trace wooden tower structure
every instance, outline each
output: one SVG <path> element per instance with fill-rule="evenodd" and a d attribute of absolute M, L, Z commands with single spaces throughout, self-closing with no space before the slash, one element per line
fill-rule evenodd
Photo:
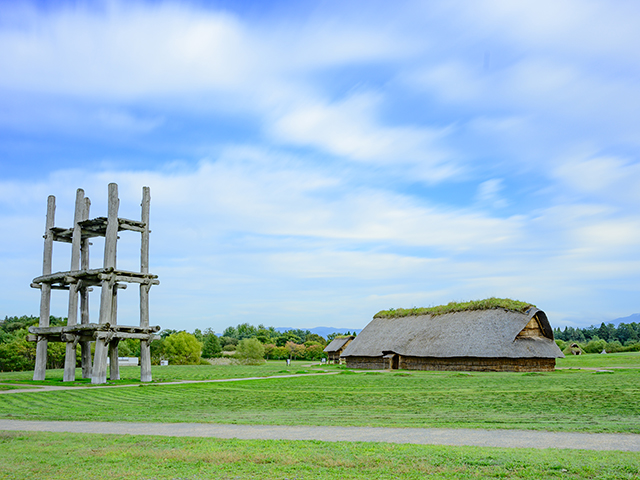
<path fill-rule="evenodd" d="M 81 347 L 82 378 L 91 378 L 91 384 L 102 384 L 107 382 L 107 357 L 110 363 L 109 374 L 110 381 L 119 379 L 118 355 L 118 344 L 121 339 L 129 338 L 140 340 L 141 381 L 148 382 L 152 381 L 151 372 L 150 344 L 157 336 L 160 326 L 149 326 L 149 291 L 151 286 L 159 284 L 157 276 L 149 273 L 149 221 L 150 187 L 143 187 L 141 221 L 118 218 L 119 201 L 117 184 L 111 183 L 108 187 L 108 216 L 89 219 L 90 199 L 85 197 L 83 189 L 77 189 L 73 227 L 69 228 L 54 227 L 55 196 L 48 196 L 42 275 L 34 279 L 31 287 L 41 289 L 39 327 L 29 327 L 30 340 L 37 342 L 34 380 L 45 380 L 48 341 L 66 342 L 64 381 L 75 381 L 77 344 Z M 125 230 L 141 232 L 140 272 L 118 270 L 116 261 L 118 232 Z M 117 321 L 117 290 L 126 288 L 128 284 L 138 284 L 140 292 L 140 311 L 139 326 L 119 325 Z M 69 290 L 68 317 L 67 326 L 50 327 L 51 290 Z M 71 243 L 71 263 L 69 271 L 52 273 L 53 241 Z M 89 266 L 89 240 L 93 237 L 105 237 L 103 267 L 92 270 Z M 89 292 L 99 286 L 101 290 L 99 317 L 98 323 L 90 323 L 89 318 Z M 95 342 L 95 351 L 92 363 L 91 342 Z M 78 308 L 80 312 L 80 322 L 78 322 Z"/>

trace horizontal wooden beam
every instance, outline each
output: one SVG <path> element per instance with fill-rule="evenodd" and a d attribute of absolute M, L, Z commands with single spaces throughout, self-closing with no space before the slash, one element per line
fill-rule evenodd
<path fill-rule="evenodd" d="M 107 217 L 97 217 L 97 218 L 85 220 L 77 223 L 81 226 L 81 240 L 97 237 L 104 237 L 106 234 L 107 223 L 108 221 Z M 145 232 L 145 222 L 122 218 L 118 218 L 118 231 L 133 231 L 143 233 Z M 71 243 L 73 235 L 73 228 L 51 227 L 50 230 L 53 236 L 53 240 L 58 242 Z"/>
<path fill-rule="evenodd" d="M 62 286 L 67 286 L 82 280 L 86 285 L 100 285 L 103 280 L 109 280 L 113 279 L 117 282 L 132 283 L 155 285 L 159 284 L 158 276 L 153 274 L 121 270 L 117 270 L 108 266 L 107 268 L 79 270 L 62 272 L 40 276 L 33 279 L 32 285 L 37 284 L 55 284 Z"/>
<path fill-rule="evenodd" d="M 48 335 L 58 335 L 64 333 L 76 333 L 100 331 L 124 332 L 146 334 L 158 332 L 161 328 L 160 326 L 153 326 L 145 327 L 125 325 L 112 325 L 108 323 L 103 324 L 91 323 L 85 324 L 78 324 L 70 326 L 58 326 L 40 327 L 32 326 L 28 328 L 29 333 L 45 336 Z"/>

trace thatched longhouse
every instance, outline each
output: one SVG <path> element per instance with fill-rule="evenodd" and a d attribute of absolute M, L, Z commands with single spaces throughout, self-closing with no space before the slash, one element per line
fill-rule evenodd
<path fill-rule="evenodd" d="M 330 363 L 340 363 L 340 357 L 344 350 L 355 337 L 353 336 L 339 336 L 332 340 L 332 342 L 327 345 L 323 351 L 327 354 L 329 364 Z"/>
<path fill-rule="evenodd" d="M 375 317 L 349 345 L 342 354 L 348 367 L 368 369 L 395 369 L 479 371 L 552 371 L 555 367 L 555 359 L 565 357 L 554 341 L 552 329 L 544 312 L 533 306 L 522 312 L 500 308 L 460 311 L 449 313 L 412 315 L 401 317 Z"/>

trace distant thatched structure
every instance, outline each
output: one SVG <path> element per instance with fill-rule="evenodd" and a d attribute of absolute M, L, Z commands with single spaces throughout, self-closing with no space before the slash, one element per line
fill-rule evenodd
<path fill-rule="evenodd" d="M 576 343 L 572 343 L 568 348 L 567 346 L 563 352 L 565 354 L 579 355 L 582 355 L 584 352 L 580 346 L 580 345 Z"/>
<path fill-rule="evenodd" d="M 555 359 L 565 357 L 554 341 L 552 329 L 544 312 L 532 306 L 523 312 L 499 308 L 459 311 L 453 313 L 413 315 L 398 317 L 378 316 L 372 320 L 341 354 L 351 368 L 383 369 L 392 368 L 427 370 L 495 371 L 547 371 L 555 369 Z"/>
<path fill-rule="evenodd" d="M 328 354 L 328 363 L 340 363 L 340 357 L 345 348 L 349 345 L 352 340 L 354 340 L 355 336 L 341 336 L 335 338 L 332 342 L 328 344 L 323 351 Z"/>

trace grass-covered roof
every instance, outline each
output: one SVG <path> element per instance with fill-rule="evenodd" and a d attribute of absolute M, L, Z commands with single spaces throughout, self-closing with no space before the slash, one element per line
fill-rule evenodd
<path fill-rule="evenodd" d="M 535 305 L 529 303 L 516 300 L 491 297 L 486 299 L 463 302 L 451 302 L 445 305 L 430 307 L 414 307 L 410 309 L 405 309 L 401 308 L 385 310 L 381 311 L 374 315 L 374 318 L 393 318 L 411 316 L 425 315 L 429 314 L 433 316 L 457 312 L 479 310 L 486 310 L 500 308 L 520 312 L 524 312 Z"/>

